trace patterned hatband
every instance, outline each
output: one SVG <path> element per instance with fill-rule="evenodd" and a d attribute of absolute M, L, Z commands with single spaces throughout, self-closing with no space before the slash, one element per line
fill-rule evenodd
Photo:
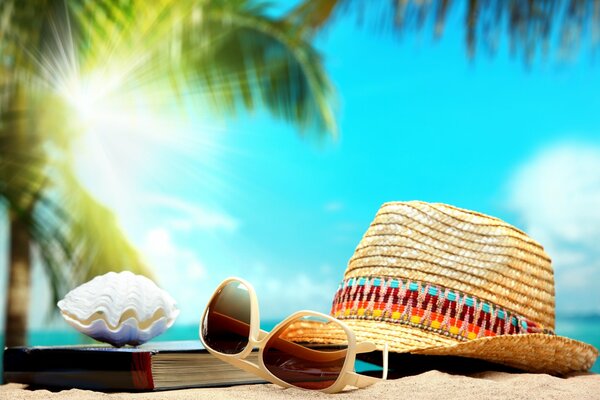
<path fill-rule="evenodd" d="M 552 330 L 494 304 L 452 289 L 419 281 L 379 277 L 357 277 L 344 280 L 337 290 L 330 314 L 339 319 L 365 319 L 403 324 L 431 331 L 463 341 L 484 337 L 511 334 L 544 333 L 554 335 Z"/>

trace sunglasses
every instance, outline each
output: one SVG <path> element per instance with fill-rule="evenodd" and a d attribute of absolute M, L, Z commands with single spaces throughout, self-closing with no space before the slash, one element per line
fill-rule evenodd
<path fill-rule="evenodd" d="M 260 329 L 258 302 L 254 289 L 248 282 L 238 278 L 228 278 L 221 283 L 213 294 L 203 314 L 200 325 L 200 339 L 207 350 L 216 357 L 239 368 L 280 386 L 322 391 L 328 393 L 339 392 L 348 385 L 363 388 L 385 379 L 387 375 L 388 350 L 386 344 L 383 353 L 383 369 L 382 378 L 359 374 L 354 370 L 357 353 L 367 353 L 377 350 L 375 344 L 368 342 L 357 343 L 355 335 L 346 324 L 326 314 L 310 311 L 299 311 L 289 316 L 269 332 Z M 324 344 L 304 343 L 290 340 L 291 334 L 303 329 L 322 330 Z M 256 347 L 258 351 L 258 362 L 254 363 L 246 359 Z"/>

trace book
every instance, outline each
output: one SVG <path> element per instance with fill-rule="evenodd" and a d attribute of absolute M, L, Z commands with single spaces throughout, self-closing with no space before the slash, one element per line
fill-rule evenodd
<path fill-rule="evenodd" d="M 262 379 L 218 359 L 204 349 L 200 341 L 179 341 L 150 343 L 135 347 L 117 348 L 107 345 L 47 346 L 41 347 L 16 347 L 6 348 L 4 352 L 4 382 L 20 383 L 35 386 L 58 388 L 74 388 L 104 391 L 149 391 L 196 387 L 225 386 L 242 384 L 263 383 Z M 251 361 L 257 362 L 258 354 L 254 352 L 247 358 Z"/>

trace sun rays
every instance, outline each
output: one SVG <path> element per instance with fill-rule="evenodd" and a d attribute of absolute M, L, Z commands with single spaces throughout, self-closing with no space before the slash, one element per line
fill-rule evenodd
<path fill-rule="evenodd" d="M 184 79 L 176 74 L 168 75 L 164 72 L 170 59 L 148 62 L 152 46 L 162 46 L 160 42 L 153 44 L 148 40 L 156 40 L 155 33 L 136 39 L 135 44 L 145 40 L 145 47 L 131 47 L 130 31 L 139 30 L 139 23 L 101 36 L 89 34 L 99 43 L 87 53 L 73 41 L 71 25 L 53 21 L 45 52 L 28 53 L 33 63 L 37 64 L 40 72 L 35 78 L 38 85 L 49 89 L 68 109 L 67 117 L 80 129 L 71 133 L 77 138 L 72 143 L 72 154 L 77 174 L 91 191 L 106 203 L 116 206 L 134 193 L 147 180 L 151 186 L 165 187 L 173 180 L 184 178 L 201 186 L 208 182 L 206 189 L 225 186 L 220 177 L 219 155 L 229 151 L 218 142 L 225 129 L 222 123 L 213 118 L 205 104 L 206 93 L 196 89 L 192 92 L 174 83 Z"/>

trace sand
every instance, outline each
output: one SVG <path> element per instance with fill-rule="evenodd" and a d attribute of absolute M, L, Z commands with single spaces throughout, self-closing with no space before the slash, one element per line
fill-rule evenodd
<path fill-rule="evenodd" d="M 271 384 L 202 389 L 191 389 L 149 393 L 114 393 L 108 394 L 74 389 L 57 392 L 50 392 L 46 390 L 29 390 L 24 385 L 10 384 L 0 386 L 0 400 L 15 400 L 45 399 L 60 400 L 65 399 L 102 400 L 125 399 L 206 400 L 215 399 L 219 400 L 230 399 L 234 400 L 257 399 L 318 399 L 323 398 L 344 400 L 349 399 L 377 400 L 382 399 L 462 399 L 600 399 L 600 374 L 579 374 L 564 378 L 560 378 L 542 374 L 525 374 L 498 372 L 482 372 L 468 376 L 462 375 L 453 375 L 438 371 L 430 371 L 421 374 L 383 382 L 368 388 L 348 390 L 340 394 L 331 395 L 294 389 L 283 389 Z"/>

